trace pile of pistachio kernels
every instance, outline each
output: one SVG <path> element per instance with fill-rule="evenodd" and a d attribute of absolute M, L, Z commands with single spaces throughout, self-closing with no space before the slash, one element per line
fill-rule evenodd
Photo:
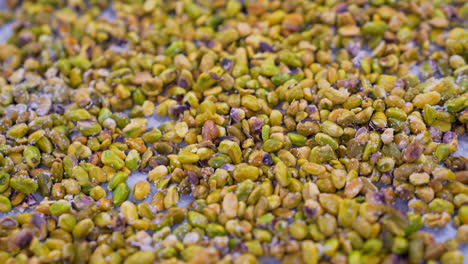
<path fill-rule="evenodd" d="M 468 157 L 452 155 L 458 148 L 458 138 L 466 133 L 468 120 L 468 3 L 462 0 L 342 0 L 124 0 L 111 2 L 100 0 L 6 0 L 9 10 L 0 12 L 0 23 L 12 22 L 13 34 L 0 48 L 0 212 L 11 212 L 0 219 L 0 263 L 166 263 L 259 263 L 267 257 L 294 264 L 426 263 L 461 264 L 465 256 L 459 248 L 468 241 Z M 428 230 L 452 225 L 457 230 L 456 236 L 440 244 Z M 172 120 L 152 128 L 149 119 L 167 115 Z M 136 172 L 147 176 L 130 188 L 128 183 Z M 116 16 L 113 20 L 101 15 L 111 4 Z M 177 206 L 182 196 L 194 198 L 188 205 Z"/>

